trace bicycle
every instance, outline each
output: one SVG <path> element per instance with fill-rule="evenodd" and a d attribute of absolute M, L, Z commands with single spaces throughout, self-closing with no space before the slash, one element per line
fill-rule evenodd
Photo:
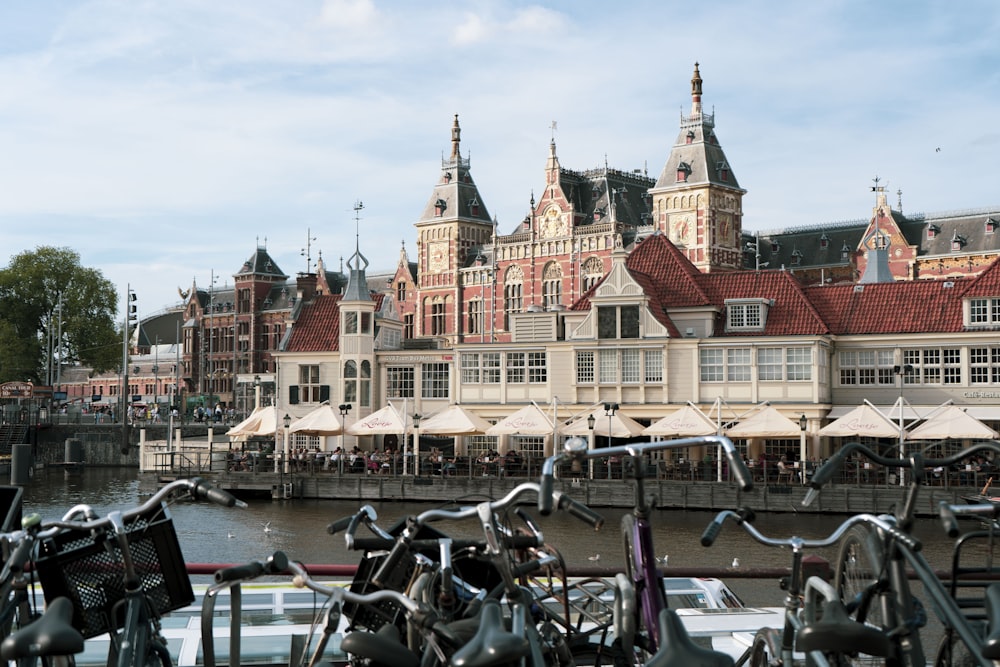
<path fill-rule="evenodd" d="M 93 511 L 85 505 L 76 506 L 63 519 L 42 524 L 37 535 L 38 554 L 34 562 L 46 601 L 51 604 L 59 597 L 68 597 L 73 603 L 72 625 L 86 639 L 108 632 L 111 639 L 108 664 L 123 667 L 171 666 L 172 659 L 160 630 L 160 615 L 193 603 L 194 595 L 167 506 L 168 502 L 184 499 L 205 499 L 229 507 L 247 505 L 227 492 L 213 487 L 200 478 L 177 479 L 165 485 L 139 506 L 122 511 L 113 511 L 103 518 L 93 518 Z"/>
<path fill-rule="evenodd" d="M 737 511 L 723 510 L 706 528 L 701 539 L 702 546 L 711 547 L 727 520 L 732 520 L 762 545 L 791 549 L 792 563 L 789 577 L 781 582 L 786 592 L 784 622 L 782 629 L 762 628 L 756 634 L 748 656 L 750 664 L 756 667 L 767 665 L 777 667 L 795 665 L 796 651 L 807 654 L 809 664 L 818 666 L 841 664 L 842 655 L 858 652 L 885 658 L 890 652 L 890 640 L 885 632 L 848 618 L 846 611 L 834 588 L 820 577 L 814 575 L 803 581 L 802 559 L 806 549 L 826 548 L 835 545 L 853 527 L 860 524 L 870 525 L 888 533 L 914 551 L 921 549 L 918 541 L 897 528 L 871 514 L 854 515 L 843 522 L 827 537 L 811 539 L 794 536 L 787 538 L 773 538 L 765 536 L 753 525 L 754 513 L 746 507 Z"/>
<path fill-rule="evenodd" d="M 729 468 L 740 489 L 747 491 L 753 488 L 753 478 L 731 441 L 723 436 L 704 436 L 664 441 L 633 443 L 621 446 L 589 450 L 584 438 L 569 438 L 562 451 L 548 458 L 543 464 L 539 510 L 544 516 L 550 512 L 556 465 L 564 461 L 584 462 L 590 459 L 608 457 L 629 457 L 631 473 L 635 483 L 635 501 L 633 512 L 622 517 L 622 531 L 625 555 L 625 574 L 618 577 L 619 598 L 616 602 L 615 634 L 617 643 L 624 656 L 632 656 L 641 663 L 644 656 L 655 656 L 661 644 L 661 613 L 668 607 L 663 585 L 663 578 L 655 557 L 651 519 L 653 503 L 645 494 L 644 480 L 646 467 L 644 455 L 648 452 L 697 446 L 719 446 L 727 458 Z"/>
<path fill-rule="evenodd" d="M 886 660 L 888 664 L 924 667 L 926 660 L 919 630 L 926 625 L 927 612 L 922 602 L 912 592 L 907 571 L 908 565 L 922 584 L 936 614 L 945 626 L 953 629 L 956 639 L 966 646 L 970 655 L 978 664 L 991 665 L 994 659 L 984 656 L 984 640 L 975 627 L 968 623 L 956 601 L 920 552 L 911 548 L 893 532 L 870 524 L 855 526 L 844 535 L 836 557 L 834 586 L 853 619 L 886 631 L 891 640 L 891 651 Z M 811 488 L 802 502 L 808 506 L 850 455 L 857 453 L 880 465 L 911 472 L 902 504 L 891 513 L 878 517 L 907 534 L 912 530 L 915 506 L 925 477 L 925 468 L 948 468 L 979 452 L 992 452 L 994 456 L 1000 454 L 1000 445 L 991 442 L 974 445 L 948 457 L 925 459 L 918 451 L 903 459 L 885 457 L 858 443 L 848 443 L 816 470 L 809 482 Z M 867 659 L 861 656 L 855 662 L 860 663 Z"/>

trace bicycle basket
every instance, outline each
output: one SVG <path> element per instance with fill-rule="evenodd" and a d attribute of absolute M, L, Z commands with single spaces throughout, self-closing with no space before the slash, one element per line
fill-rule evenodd
<path fill-rule="evenodd" d="M 41 543 L 35 566 L 47 602 L 59 596 L 69 597 L 74 605 L 73 625 L 87 639 L 123 627 L 124 606 L 116 604 L 125 598 L 123 557 L 112 532 L 94 535 L 89 532 L 65 531 Z M 174 527 L 166 507 L 163 505 L 148 514 L 140 516 L 126 524 L 128 545 L 142 588 L 153 610 L 161 614 L 192 604 L 194 596 Z"/>

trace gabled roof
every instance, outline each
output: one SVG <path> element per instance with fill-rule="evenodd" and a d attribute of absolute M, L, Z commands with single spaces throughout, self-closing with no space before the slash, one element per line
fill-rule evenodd
<path fill-rule="evenodd" d="M 676 246 L 664 235 L 656 233 L 638 243 L 628 257 L 626 264 L 633 277 L 642 285 L 645 292 L 663 308 L 678 307 L 701 306 L 712 304 L 709 296 L 702 287 L 700 281 L 704 276 Z"/>
<path fill-rule="evenodd" d="M 841 335 L 867 334 L 942 333 L 963 331 L 962 291 L 968 280 L 958 279 L 952 281 L 924 280 L 854 285 L 811 286 L 803 288 L 804 293 L 830 327 L 831 333 Z"/>
<path fill-rule="evenodd" d="M 965 298 L 973 298 L 981 297 L 991 298 L 1000 297 L 1000 258 L 993 261 L 990 265 L 975 278 L 969 281 L 961 295 Z"/>
<path fill-rule="evenodd" d="M 233 277 L 252 275 L 259 276 L 266 276 L 274 278 L 287 279 L 287 275 L 283 273 L 276 263 L 270 256 L 265 248 L 258 247 L 253 255 L 246 261 L 238 272 Z"/>
<path fill-rule="evenodd" d="M 311 301 L 304 304 L 292 328 L 292 332 L 285 351 L 292 352 L 322 352 L 339 350 L 340 310 L 339 306 L 343 295 L 318 295 Z"/>

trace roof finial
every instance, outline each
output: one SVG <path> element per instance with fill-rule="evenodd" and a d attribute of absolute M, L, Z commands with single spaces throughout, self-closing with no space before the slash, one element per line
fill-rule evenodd
<path fill-rule="evenodd" d="M 701 100 L 702 94 L 702 78 L 700 77 L 699 64 L 697 61 L 694 66 L 694 72 L 691 80 L 692 90 L 692 116 L 700 116 L 702 112 Z"/>
<path fill-rule="evenodd" d="M 460 138 L 461 130 L 459 124 L 459 118 L 458 114 L 455 114 L 452 130 L 452 145 L 451 160 L 457 160 L 460 156 Z"/>

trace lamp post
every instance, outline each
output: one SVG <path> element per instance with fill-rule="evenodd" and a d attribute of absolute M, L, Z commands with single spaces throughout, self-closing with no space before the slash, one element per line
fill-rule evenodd
<path fill-rule="evenodd" d="M 261 403 L 261 379 L 259 375 L 254 375 L 254 410 L 256 410 L 260 407 Z"/>
<path fill-rule="evenodd" d="M 414 455 L 414 475 L 418 477 L 420 476 L 420 455 L 419 432 L 419 427 L 421 416 L 419 413 L 414 413 L 412 417 L 413 421 Z"/>
<path fill-rule="evenodd" d="M 284 434 L 284 462 L 283 466 L 284 472 L 287 475 L 290 471 L 289 430 L 291 421 L 291 417 L 286 413 L 283 418 Z"/>
<path fill-rule="evenodd" d="M 898 420 L 898 446 L 900 459 L 904 457 L 905 451 L 904 437 L 903 394 L 903 385 L 907 376 L 911 376 L 914 372 L 914 367 L 908 363 L 903 365 L 894 365 L 893 370 L 899 379 Z M 904 469 L 901 468 L 899 472 L 899 485 L 904 487 Z"/>
<path fill-rule="evenodd" d="M 609 425 L 608 434 L 608 447 L 612 447 L 612 419 L 615 413 L 620 407 L 618 403 L 604 403 L 604 409 L 608 418 Z M 608 460 L 607 480 L 612 480 L 611 459 L 609 455 Z"/>
<path fill-rule="evenodd" d="M 352 408 L 352 404 L 342 403 L 338 407 L 341 417 L 341 426 L 342 430 L 341 435 L 341 453 L 338 459 L 338 474 L 342 476 L 343 470 L 343 462 L 346 451 L 346 444 L 345 440 L 346 436 L 346 417 Z"/>
<path fill-rule="evenodd" d="M 800 475 L 801 483 L 805 484 L 806 478 L 805 472 L 806 470 L 806 437 L 807 419 L 805 415 L 801 414 L 799 419 L 800 435 L 800 455 L 799 459 L 800 467 Z"/>
<path fill-rule="evenodd" d="M 595 446 L 594 439 L 594 432 L 596 420 L 592 411 L 588 416 L 586 422 L 589 430 L 588 445 L 588 450 L 593 450 Z M 588 478 L 593 480 L 594 474 L 594 461 L 592 458 L 588 460 Z"/>

